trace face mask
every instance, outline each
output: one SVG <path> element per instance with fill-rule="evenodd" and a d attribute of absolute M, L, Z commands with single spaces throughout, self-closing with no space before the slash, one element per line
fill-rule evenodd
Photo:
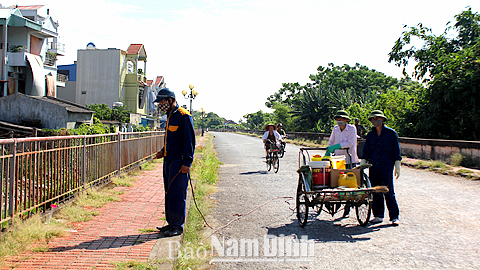
<path fill-rule="evenodd" d="M 374 127 L 378 127 L 382 125 L 383 121 L 379 119 L 375 119 L 377 120 L 371 120 L 371 122 Z"/>
<path fill-rule="evenodd" d="M 168 101 L 166 102 L 158 105 L 160 111 L 167 112 L 170 108 L 170 103 L 169 105 Z"/>
<path fill-rule="evenodd" d="M 338 126 L 341 127 L 345 125 L 345 122 L 343 121 L 336 121 Z"/>

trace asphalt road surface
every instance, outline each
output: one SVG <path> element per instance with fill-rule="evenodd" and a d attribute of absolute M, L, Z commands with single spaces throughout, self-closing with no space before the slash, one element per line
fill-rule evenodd
<path fill-rule="evenodd" d="M 412 169 L 402 166 L 400 179 L 395 180 L 395 189 L 400 209 L 400 227 L 391 226 L 387 218 L 383 223 L 361 227 L 356 220 L 355 211 L 351 211 L 350 218 L 341 219 L 341 211 L 333 217 L 324 212 L 317 216 L 312 215 L 304 228 L 299 227 L 295 213 L 295 198 L 298 179 L 298 160 L 299 146 L 287 144 L 285 157 L 280 160 L 280 168 L 278 173 L 266 170 L 265 155 L 261 139 L 232 133 L 211 132 L 215 137 L 213 141 L 219 159 L 223 164 L 220 170 L 217 192 L 211 196 L 215 203 L 213 213 L 209 216 L 213 225 L 219 227 L 267 202 L 264 206 L 241 218 L 210 236 L 215 256 L 211 263 L 213 269 L 440 269 L 480 269 L 480 182 L 458 177 L 446 176 L 427 171 Z M 278 197 L 292 197 L 292 199 L 272 199 Z"/>

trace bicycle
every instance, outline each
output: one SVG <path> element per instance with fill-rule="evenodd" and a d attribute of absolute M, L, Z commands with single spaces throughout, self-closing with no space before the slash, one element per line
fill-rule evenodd
<path fill-rule="evenodd" d="M 286 151 L 285 152 L 286 144 L 285 140 L 286 136 L 281 136 L 283 140 L 280 142 L 279 151 L 279 157 L 282 158 L 283 158 Z"/>
<path fill-rule="evenodd" d="M 270 145 L 269 146 L 267 159 L 266 161 L 267 171 L 269 171 L 272 169 L 272 165 L 275 173 L 277 173 L 279 169 L 279 148 L 275 146 L 275 144 L 270 141 Z"/>

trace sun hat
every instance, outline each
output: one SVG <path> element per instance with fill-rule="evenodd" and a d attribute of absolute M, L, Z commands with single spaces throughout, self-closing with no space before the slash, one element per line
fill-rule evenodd
<path fill-rule="evenodd" d="M 345 110 L 338 110 L 334 117 L 334 119 L 339 118 L 344 118 L 349 120 L 350 121 L 351 119 L 348 114 Z"/>
<path fill-rule="evenodd" d="M 368 118 L 368 120 L 370 120 L 375 117 L 380 117 L 384 118 L 384 121 L 388 120 L 387 119 L 381 110 L 375 110 L 371 112 Z"/>
<path fill-rule="evenodd" d="M 277 128 L 275 124 L 270 123 L 266 125 L 265 128 L 266 131 L 269 130 L 269 126 L 273 126 L 275 131 Z"/>

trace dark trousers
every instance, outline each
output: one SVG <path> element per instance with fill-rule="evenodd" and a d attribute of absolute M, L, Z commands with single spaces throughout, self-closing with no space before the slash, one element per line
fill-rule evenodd
<path fill-rule="evenodd" d="M 165 214 L 167 223 L 174 228 L 182 229 L 185 222 L 186 210 L 186 200 L 188 184 L 189 174 L 179 173 L 182 165 L 182 160 L 176 160 L 170 161 L 164 160 L 163 169 L 165 196 Z"/>
<path fill-rule="evenodd" d="M 386 193 L 373 193 L 373 199 L 372 208 L 374 217 L 384 218 L 385 204 L 386 203 L 389 214 L 390 221 L 399 217 L 399 208 L 395 196 L 394 188 L 393 183 L 393 167 L 387 166 L 389 168 L 380 168 L 377 166 L 372 166 L 369 170 L 369 176 L 371 183 L 372 187 L 377 186 L 387 186 L 390 192 Z"/>

